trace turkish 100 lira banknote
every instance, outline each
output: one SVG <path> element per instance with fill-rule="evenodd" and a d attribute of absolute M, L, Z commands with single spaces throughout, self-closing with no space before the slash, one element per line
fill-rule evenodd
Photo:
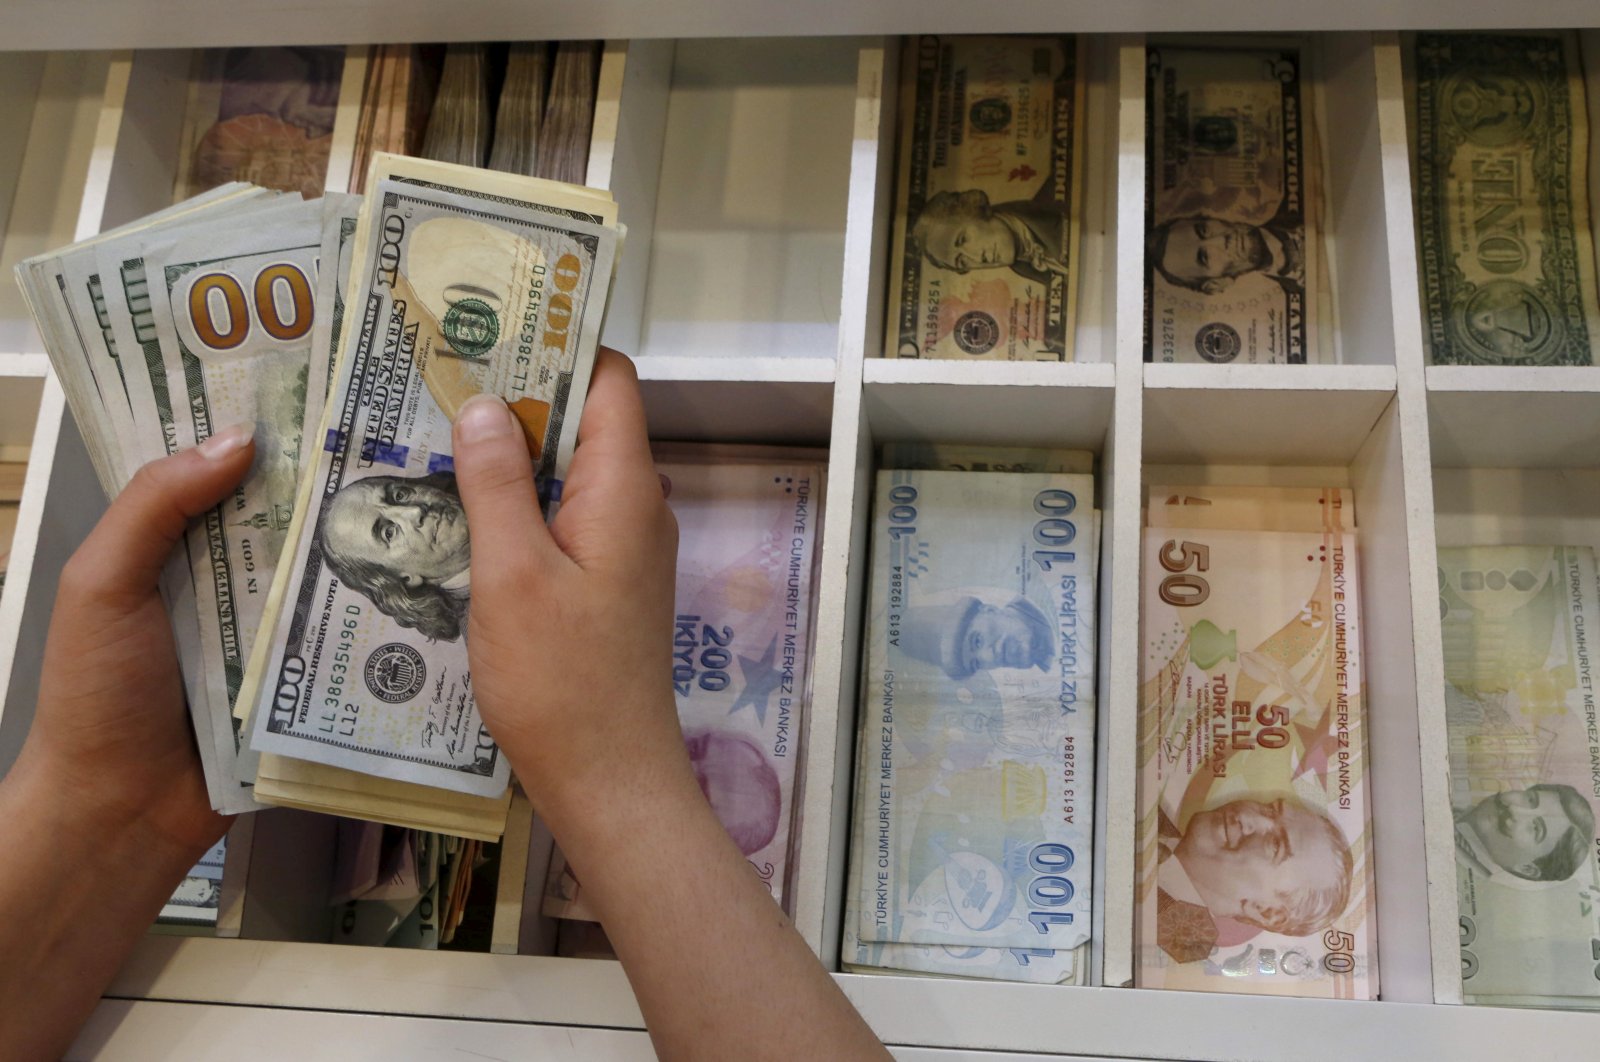
<path fill-rule="evenodd" d="M 1582 69 L 1576 33 L 1417 34 L 1410 57 L 1413 89 L 1409 127 L 1413 130 L 1416 217 L 1424 339 L 1433 364 L 1591 365 L 1600 339 L 1600 318 L 1588 188 L 1589 134 Z"/>
<path fill-rule="evenodd" d="M 1567 546 L 1497 546 L 1440 549 L 1439 576 L 1451 795 L 1454 816 L 1463 990 L 1469 1002 L 1597 1007 L 1600 1003 L 1600 886 L 1595 809 L 1600 806 L 1600 739 L 1596 729 L 1595 639 L 1600 618 L 1594 554 L 1590 548 Z"/>
<path fill-rule="evenodd" d="M 1313 130 L 1312 78 L 1307 77 L 1305 49 L 1297 42 L 1277 46 L 1152 44 L 1147 52 L 1146 361 L 1168 362 L 1306 363 L 1323 360 L 1318 345 L 1317 317 L 1322 282 L 1320 196 Z"/>
<path fill-rule="evenodd" d="M 487 797 L 505 790 L 510 771 L 474 706 L 464 635 L 470 601 L 470 539 L 453 469 L 450 419 L 467 399 L 483 390 L 501 394 L 522 424 L 540 480 L 556 494 L 572 450 L 619 237 L 609 198 L 532 179 L 381 155 L 374 162 L 354 246 L 344 341 L 315 460 L 302 480 L 289 542 L 274 589 L 266 648 L 252 659 L 245 691 L 255 705 L 252 749 Z"/>
<path fill-rule="evenodd" d="M 1080 42 L 1073 37 L 925 36 L 907 39 L 901 67 L 901 127 L 892 266 L 885 355 L 889 357 L 1071 361 L 1075 327 L 1082 172 L 1083 87 Z"/>
<path fill-rule="evenodd" d="M 1375 998 L 1378 977 L 1364 722 L 1365 704 L 1355 540 L 1348 492 L 1330 489 L 1308 499 L 1290 491 L 1281 504 L 1302 511 L 1291 520 L 1314 530 L 1270 531 L 1219 527 L 1216 513 L 1237 510 L 1244 488 L 1231 488 L 1205 507 L 1206 488 L 1151 488 L 1151 525 L 1144 532 L 1136 908 L 1139 986 L 1340 998 Z M 1200 527 L 1185 522 L 1189 508 L 1212 511 Z"/>
<path fill-rule="evenodd" d="M 885 470 L 877 477 L 850 890 L 860 945 L 947 945 L 958 955 L 972 949 L 1002 950 L 977 966 L 1061 965 L 1058 955 L 1089 940 L 1091 911 L 1097 523 L 1091 476 Z"/>

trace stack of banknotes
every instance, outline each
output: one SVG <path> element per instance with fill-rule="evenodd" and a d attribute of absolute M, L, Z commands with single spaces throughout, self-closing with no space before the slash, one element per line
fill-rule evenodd
<path fill-rule="evenodd" d="M 1439 550 L 1439 578 L 1451 795 L 1454 819 L 1463 989 L 1469 1003 L 1600 1008 L 1595 956 L 1600 953 L 1600 865 L 1597 858 L 1596 808 L 1600 808 L 1600 734 L 1596 728 L 1596 633 L 1600 628 L 1600 603 L 1594 550 L 1578 546 L 1485 546 Z"/>
<path fill-rule="evenodd" d="M 1312 363 L 1337 361 L 1336 333 L 1332 327 L 1331 273 L 1325 259 L 1324 181 L 1318 137 L 1318 83 L 1312 69 L 1312 47 L 1305 39 L 1253 37 L 1152 41 L 1147 55 L 1146 360 L 1162 362 Z"/>
<path fill-rule="evenodd" d="M 854 808 L 842 958 L 846 970 L 1086 984 L 1091 924 L 1098 522 L 1090 455 L 912 445 L 886 447 L 876 479 Z"/>
<path fill-rule="evenodd" d="M 910 37 L 902 54 L 899 158 L 885 357 L 1064 361 L 1072 359 L 1078 290 L 1083 162 L 1083 42 L 1073 37 L 974 36 L 952 37 Z"/>
<path fill-rule="evenodd" d="M 466 950 L 490 951 L 497 881 L 500 877 L 501 859 L 512 847 L 444 834 L 402 828 L 353 819 L 339 820 L 335 868 L 329 899 L 334 909 L 331 943 L 437 950 L 458 945 Z"/>
<path fill-rule="evenodd" d="M 1600 315 L 1589 197 L 1590 130 L 1578 33 L 1539 31 L 1484 34 L 1419 33 L 1407 41 L 1409 109 L 1424 338 L 1430 360 L 1436 364 L 1533 365 L 1593 365 L 1600 345 Z"/>
<path fill-rule="evenodd" d="M 561 41 L 553 46 L 543 42 L 517 42 L 504 49 L 482 44 L 466 43 L 448 45 L 420 147 L 423 157 L 581 184 L 585 177 L 598 71 L 599 44 L 593 41 Z M 491 83 L 499 85 L 495 105 L 491 107 Z"/>
<path fill-rule="evenodd" d="M 799 741 L 809 700 L 816 575 L 822 524 L 826 451 L 656 443 L 654 457 L 679 529 L 674 620 L 672 677 L 678 713 L 697 780 L 722 823 L 775 899 L 783 904 L 791 843 Z M 594 922 L 577 874 L 558 852 L 552 861 L 545 889 L 544 913 L 555 918 Z"/>
<path fill-rule="evenodd" d="M 314 201 L 231 184 L 80 244 L 22 263 L 18 275 L 106 493 L 115 495 L 142 463 L 203 441 L 224 425 L 255 425 L 256 463 L 235 493 L 193 525 L 163 579 L 211 802 L 226 813 L 277 803 L 485 840 L 501 836 L 510 799 L 508 765 L 484 727 L 471 697 L 464 632 L 470 597 L 470 545 L 451 460 L 450 420 L 472 394 L 499 392 L 523 425 L 532 462 L 546 496 L 556 497 L 573 445 L 621 234 L 609 194 L 537 179 L 380 154 L 373 159 L 365 198 L 333 194 Z"/>
<path fill-rule="evenodd" d="M 1136 892 L 1137 984 L 1146 987 L 1364 999 L 1377 997 L 1378 975 L 1354 497 L 1348 489 L 1151 485 L 1142 554 L 1142 626 Z"/>

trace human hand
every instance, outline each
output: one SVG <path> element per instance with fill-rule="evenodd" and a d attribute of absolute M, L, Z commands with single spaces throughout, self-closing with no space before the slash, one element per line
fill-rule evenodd
<path fill-rule="evenodd" d="M 695 789 L 670 687 L 670 623 L 674 596 L 677 529 L 652 462 L 636 374 L 628 358 L 603 348 L 597 358 L 579 429 L 579 440 L 556 517 L 548 527 L 540 514 L 522 430 L 498 397 L 476 397 L 463 408 L 455 423 L 455 470 L 472 537 L 472 602 L 467 632 L 475 700 L 490 731 L 504 751 L 535 806 L 558 833 L 574 813 L 596 813 L 605 800 L 615 809 L 662 786 Z"/>
<path fill-rule="evenodd" d="M 39 698 L 34 723 L 12 774 L 37 786 L 79 821 L 118 835 L 137 835 L 152 866 L 188 866 L 222 835 L 229 820 L 212 811 L 187 715 L 172 631 L 158 587 L 161 571 L 192 518 L 215 506 L 241 480 L 254 457 L 249 425 L 219 431 L 201 446 L 146 465 L 133 477 L 62 571 L 43 660 Z"/>

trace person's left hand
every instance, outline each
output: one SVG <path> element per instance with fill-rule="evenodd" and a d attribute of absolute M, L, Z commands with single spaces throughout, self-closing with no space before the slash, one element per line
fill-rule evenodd
<path fill-rule="evenodd" d="M 44 659 L 35 722 L 14 770 L 42 780 L 57 800 L 78 805 L 70 809 L 111 830 L 134 830 L 178 861 L 196 859 L 221 836 L 230 820 L 212 811 L 187 714 L 172 629 L 157 585 L 163 568 L 191 520 L 220 502 L 244 477 L 254 453 L 248 425 L 215 433 L 205 444 L 141 467 L 61 573 Z"/>

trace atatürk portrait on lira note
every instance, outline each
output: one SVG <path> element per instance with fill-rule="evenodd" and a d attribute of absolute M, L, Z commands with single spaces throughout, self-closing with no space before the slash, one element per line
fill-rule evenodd
<path fill-rule="evenodd" d="M 1239 799 L 1194 814 L 1180 831 L 1163 809 L 1158 809 L 1159 859 L 1157 905 L 1157 945 L 1177 962 L 1198 962 L 1208 957 L 1215 946 L 1240 942 L 1224 938 L 1229 928 L 1238 924 L 1290 936 L 1308 936 L 1330 927 L 1348 903 L 1353 867 L 1349 843 L 1329 817 L 1295 800 L 1282 798 L 1270 801 Z"/>
<path fill-rule="evenodd" d="M 470 543 L 466 518 L 453 473 L 443 471 L 420 477 L 374 476 L 347 483 L 326 503 L 318 534 L 328 568 L 343 582 L 372 600 L 375 605 L 402 626 L 414 629 L 434 640 L 457 640 L 464 630 L 470 597 Z"/>

